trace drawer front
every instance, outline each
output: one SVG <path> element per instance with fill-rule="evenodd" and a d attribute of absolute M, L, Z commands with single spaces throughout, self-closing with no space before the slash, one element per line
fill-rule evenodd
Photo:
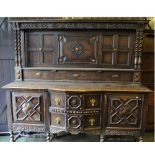
<path fill-rule="evenodd" d="M 72 93 L 74 94 L 67 93 L 67 110 L 74 110 L 72 111 L 78 110 L 82 110 L 83 108 L 83 95 L 78 93 L 74 93 L 76 94 Z"/>
<path fill-rule="evenodd" d="M 125 72 L 119 71 L 121 72 L 111 71 L 106 72 L 88 71 L 59 71 L 55 72 L 51 71 L 46 71 L 24 70 L 24 79 L 27 80 L 31 79 L 46 80 L 68 81 L 72 81 L 74 80 L 81 81 L 105 81 L 120 82 L 118 81 L 125 82 L 132 82 L 133 78 L 133 73 L 131 72 Z"/>
<path fill-rule="evenodd" d="M 144 99 L 143 95 L 135 94 L 108 94 L 108 116 L 107 121 L 108 119 L 107 127 L 137 127 L 137 128 L 141 127 L 143 110 L 143 103 Z"/>
<path fill-rule="evenodd" d="M 44 101 L 45 101 L 44 97 L 44 93 L 42 92 L 32 92 L 24 91 L 22 92 L 12 92 L 12 101 L 13 115 L 13 119 L 15 123 L 44 123 L 44 115 L 45 111 L 44 106 L 45 105 Z"/>
<path fill-rule="evenodd" d="M 67 115 L 67 129 L 70 130 L 82 130 L 83 124 L 82 125 L 83 115 Z"/>
<path fill-rule="evenodd" d="M 64 64 L 68 63 L 72 64 L 81 63 L 87 63 L 92 64 L 96 63 L 97 53 L 97 46 L 96 41 L 97 43 L 97 37 L 93 35 L 90 33 L 81 33 L 76 32 L 72 33 L 68 33 L 60 34 L 59 37 L 60 51 L 59 63 L 63 63 Z"/>
<path fill-rule="evenodd" d="M 51 117 L 51 125 L 52 127 L 56 127 L 65 128 L 66 124 L 66 115 L 62 113 L 56 113 L 52 112 Z"/>
<path fill-rule="evenodd" d="M 50 93 L 51 99 L 51 106 L 54 108 L 61 108 L 65 109 L 66 101 L 66 94 L 64 93 L 60 93 L 52 92 Z"/>
<path fill-rule="evenodd" d="M 85 115 L 84 118 L 84 130 L 94 129 L 97 128 L 101 128 L 101 115 L 100 114 L 96 114 L 94 115 Z"/>
<path fill-rule="evenodd" d="M 101 99 L 101 94 L 84 94 L 84 109 L 88 110 L 87 109 L 89 110 L 90 108 L 90 110 L 95 109 L 101 109 L 102 102 Z"/>

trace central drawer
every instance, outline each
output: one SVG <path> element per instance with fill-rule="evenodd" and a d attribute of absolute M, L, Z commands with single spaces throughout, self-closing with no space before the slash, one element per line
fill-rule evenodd
<path fill-rule="evenodd" d="M 51 103 L 51 107 L 49 108 L 51 115 L 51 126 L 50 128 L 52 132 L 59 131 L 63 130 L 71 132 L 77 132 L 90 131 L 93 129 L 100 130 L 101 126 L 101 111 L 103 106 L 102 99 L 102 95 L 101 93 L 93 92 L 89 93 L 79 92 L 63 92 L 51 91 L 50 93 Z"/>
<path fill-rule="evenodd" d="M 65 81 L 76 81 L 74 80 L 79 81 L 105 81 L 120 82 L 118 81 L 125 82 L 132 82 L 133 78 L 133 74 L 132 72 L 114 71 L 103 71 L 105 72 L 99 71 L 46 71 L 28 70 L 24 70 L 24 79 L 27 80 L 31 79 L 40 80 L 48 80 Z"/>

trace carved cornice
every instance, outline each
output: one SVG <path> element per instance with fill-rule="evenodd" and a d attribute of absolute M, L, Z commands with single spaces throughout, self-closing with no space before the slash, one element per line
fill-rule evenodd
<path fill-rule="evenodd" d="M 22 30 L 27 29 L 133 29 L 131 30 L 139 28 L 143 24 L 135 23 L 113 22 L 96 22 L 98 23 L 92 22 L 26 22 L 28 23 L 22 22 L 24 23 L 20 22 L 22 23 L 13 24 L 13 29 L 18 29 L 18 28 Z M 16 26 L 17 25 L 19 26 Z"/>

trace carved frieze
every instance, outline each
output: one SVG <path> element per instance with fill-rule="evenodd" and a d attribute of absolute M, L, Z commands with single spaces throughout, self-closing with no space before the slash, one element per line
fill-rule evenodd
<path fill-rule="evenodd" d="M 45 132 L 46 129 L 45 126 L 41 126 L 27 125 L 15 125 L 14 123 L 13 127 L 13 131 L 16 132 L 22 131 L 31 132 Z"/>
<path fill-rule="evenodd" d="M 19 28 L 22 29 L 135 29 L 139 27 L 139 24 L 135 23 L 111 23 L 113 22 L 109 23 L 99 22 L 95 23 L 91 22 L 63 22 L 65 23 L 61 22 L 47 22 L 41 23 L 37 22 L 39 23 L 19 23 Z"/>
<path fill-rule="evenodd" d="M 106 129 L 104 133 L 104 135 L 130 135 L 131 136 L 140 135 L 140 131 L 136 130 L 138 131 L 132 131 L 118 130 L 112 130 Z"/>

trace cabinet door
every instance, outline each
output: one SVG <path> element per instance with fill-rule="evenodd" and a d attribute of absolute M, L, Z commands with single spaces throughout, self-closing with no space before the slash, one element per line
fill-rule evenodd
<path fill-rule="evenodd" d="M 55 56 L 57 52 L 57 47 L 58 47 L 57 43 L 57 39 L 56 34 L 49 32 L 28 32 L 26 36 L 26 40 L 27 54 L 26 53 L 27 59 L 27 65 L 31 67 L 36 66 L 52 66 L 50 65 L 54 64 L 55 58 Z"/>
<path fill-rule="evenodd" d="M 59 37 L 60 48 L 59 59 L 59 63 L 72 64 L 81 64 L 79 63 L 86 64 L 93 64 L 97 62 L 97 37 L 90 33 L 84 33 L 78 32 L 80 33 L 75 32 L 73 33 L 68 33 L 60 34 Z"/>
<path fill-rule="evenodd" d="M 143 103 L 144 99 L 143 95 L 135 94 L 108 94 L 108 102 L 107 119 L 107 127 L 135 127 L 140 128 L 142 124 L 143 110 Z"/>
<path fill-rule="evenodd" d="M 121 67 L 129 67 L 131 66 L 132 56 L 132 51 L 133 35 L 129 33 L 120 33 L 122 32 L 116 33 L 112 33 L 106 33 L 102 34 L 100 41 L 101 51 L 100 63 L 105 66 L 113 66 L 113 65 Z"/>
<path fill-rule="evenodd" d="M 13 92 L 12 95 L 12 99 L 13 117 L 13 122 L 16 123 L 44 123 L 44 115 L 45 111 L 44 106 L 45 105 L 44 100 L 44 95 L 43 93 L 27 92 Z"/>

